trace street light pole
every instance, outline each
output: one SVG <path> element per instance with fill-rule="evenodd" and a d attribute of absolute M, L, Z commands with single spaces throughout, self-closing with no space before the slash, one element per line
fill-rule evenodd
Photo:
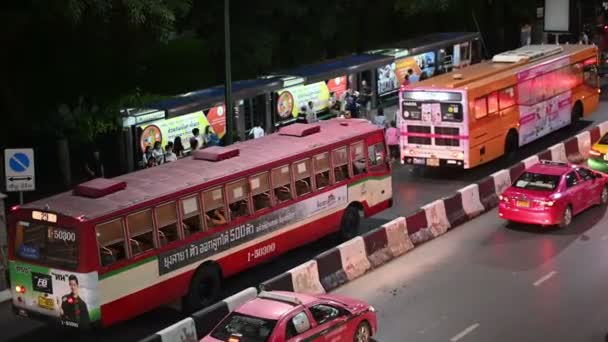
<path fill-rule="evenodd" d="M 225 51 L 225 99 L 226 117 L 225 119 L 226 123 L 225 144 L 229 145 L 233 143 L 233 112 L 234 108 L 231 97 L 232 97 L 231 72 L 231 64 L 230 41 L 230 33 L 229 10 L 229 0 L 224 0 L 224 17 Z"/>

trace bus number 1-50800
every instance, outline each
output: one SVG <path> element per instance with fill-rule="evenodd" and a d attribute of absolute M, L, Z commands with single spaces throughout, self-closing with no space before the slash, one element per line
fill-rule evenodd
<path fill-rule="evenodd" d="M 262 257 L 274 252 L 276 249 L 276 245 L 273 241 L 273 243 L 260 247 L 248 252 L 247 254 L 248 262 Z"/>

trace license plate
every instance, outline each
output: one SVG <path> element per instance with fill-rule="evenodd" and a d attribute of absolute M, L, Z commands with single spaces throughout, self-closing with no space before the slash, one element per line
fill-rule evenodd
<path fill-rule="evenodd" d="M 523 207 L 528 208 L 530 206 L 530 202 L 528 201 L 518 200 L 516 203 L 517 206 L 519 207 Z"/>
<path fill-rule="evenodd" d="M 439 159 L 435 158 L 430 158 L 428 159 L 427 160 L 427 165 L 430 166 L 439 166 L 440 164 L 440 163 Z"/>
<path fill-rule="evenodd" d="M 607 161 L 608 161 L 608 154 L 604 154 L 603 159 Z"/>
<path fill-rule="evenodd" d="M 38 299 L 38 306 L 49 310 L 54 310 L 54 301 L 52 298 L 42 297 L 44 296 L 39 296 Z"/>
<path fill-rule="evenodd" d="M 413 158 L 413 164 L 418 165 L 425 165 L 425 159 L 423 158 Z"/>

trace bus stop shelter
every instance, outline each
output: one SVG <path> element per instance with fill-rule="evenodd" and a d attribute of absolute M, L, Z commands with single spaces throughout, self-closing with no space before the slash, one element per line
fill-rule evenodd
<path fill-rule="evenodd" d="M 301 83 L 291 85 L 277 91 L 275 95 L 272 115 L 274 125 L 277 126 L 294 121 L 297 117 L 301 107 L 311 102 L 319 118 L 325 118 L 330 117 L 331 98 L 339 100 L 341 96 L 347 89 L 360 90 L 362 80 L 366 80 L 372 90 L 375 86 L 375 80 L 371 76 L 376 68 L 391 62 L 393 58 L 379 54 L 357 54 L 338 58 L 304 66 L 281 73 L 301 79 Z M 371 103 L 376 103 L 374 98 Z"/>
<path fill-rule="evenodd" d="M 142 152 L 146 146 L 153 146 L 155 142 L 160 141 L 163 147 L 170 141 L 174 141 L 175 137 L 180 136 L 185 148 L 189 149 L 189 139 L 194 128 L 199 128 L 202 135 L 208 125 L 221 137 L 225 135 L 226 127 L 224 97 L 224 86 L 220 85 L 210 88 L 191 92 L 146 105 L 145 108 L 131 109 L 125 109 L 122 114 L 124 149 L 126 164 L 122 168 L 127 172 L 131 172 L 140 166 Z M 284 83 L 279 77 L 238 81 L 232 83 L 232 97 L 235 110 L 235 130 L 239 139 L 245 139 L 246 129 L 252 127 L 255 120 L 264 119 L 271 110 L 271 93 L 283 87 Z"/>
<path fill-rule="evenodd" d="M 367 53 L 393 57 L 390 62 L 378 68 L 375 75 L 376 85 L 373 89 L 377 98 L 388 100 L 396 97 L 400 86 L 403 82 L 407 73 L 410 83 L 414 83 L 418 80 L 430 77 L 440 73 L 448 72 L 455 68 L 459 68 L 481 61 L 481 46 L 480 42 L 481 36 L 478 32 L 439 32 L 409 39 L 390 44 Z"/>

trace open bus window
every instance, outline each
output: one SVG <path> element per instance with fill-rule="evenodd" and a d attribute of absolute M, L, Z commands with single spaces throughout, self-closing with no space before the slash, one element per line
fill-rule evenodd
<path fill-rule="evenodd" d="M 378 143 L 368 147 L 368 153 L 369 163 L 371 167 L 381 166 L 385 165 L 385 161 L 386 151 L 384 143 Z"/>
<path fill-rule="evenodd" d="M 203 197 L 205 212 L 205 219 L 207 228 L 212 228 L 223 225 L 227 223 L 224 199 L 222 188 L 217 188 L 203 192 Z"/>
<path fill-rule="evenodd" d="M 160 206 L 156 208 L 156 216 L 158 228 L 158 240 L 160 246 L 164 246 L 171 242 L 175 241 L 179 239 L 176 204 L 175 202 L 171 202 Z"/>
<path fill-rule="evenodd" d="M 313 160 L 314 160 L 315 175 L 316 187 L 317 189 L 321 189 L 330 185 L 330 172 L 329 157 L 329 153 L 326 152 L 315 156 Z"/>
<path fill-rule="evenodd" d="M 133 254 L 137 254 L 145 252 L 154 248 L 154 240 L 153 235 L 154 225 L 152 217 L 152 211 L 149 209 L 129 216 L 128 215 L 127 220 L 130 237 L 131 251 L 132 249 Z"/>
<path fill-rule="evenodd" d="M 198 196 L 187 198 L 181 200 L 182 213 L 183 217 L 182 220 L 182 225 L 184 230 L 184 234 L 188 236 L 203 230 L 202 222 L 200 214 L 200 205 Z"/>
<path fill-rule="evenodd" d="M 367 157 L 364 148 L 363 142 L 359 142 L 351 145 L 351 153 L 352 157 L 353 171 L 354 175 L 358 175 L 367 172 L 367 165 L 366 161 Z"/>
<path fill-rule="evenodd" d="M 272 205 L 270 193 L 270 186 L 268 178 L 268 173 L 264 171 L 264 173 L 253 176 L 250 179 L 250 188 L 251 188 L 254 207 L 254 210 L 257 211 L 271 207 Z"/>
<path fill-rule="evenodd" d="M 247 179 L 241 179 L 241 180 L 228 184 L 226 187 L 231 218 L 234 219 L 241 217 L 246 216 L 250 214 L 249 209 L 249 188 L 247 185 Z"/>
<path fill-rule="evenodd" d="M 98 225 L 96 228 L 97 239 L 100 252 L 100 258 L 102 266 L 106 266 L 126 258 L 126 252 L 123 225 L 122 219 L 118 219 Z"/>
<path fill-rule="evenodd" d="M 273 169 L 271 174 L 272 178 L 272 182 L 274 187 L 274 194 L 278 202 L 284 202 L 292 199 L 291 179 L 289 166 L 287 165 L 281 167 Z"/>
<path fill-rule="evenodd" d="M 345 147 L 333 151 L 332 154 L 334 170 L 335 181 L 338 182 L 348 179 L 349 177 L 347 148 Z"/>
<path fill-rule="evenodd" d="M 311 174 L 310 159 L 306 159 L 293 164 L 293 169 L 295 177 L 295 182 L 296 192 L 297 196 L 301 196 L 311 192 Z"/>
<path fill-rule="evenodd" d="M 19 221 L 16 227 L 15 252 L 20 259 L 31 260 L 53 267 L 70 269 L 72 270 L 76 268 L 78 264 L 78 247 L 77 234 L 75 230 L 51 226 L 41 223 Z"/>

